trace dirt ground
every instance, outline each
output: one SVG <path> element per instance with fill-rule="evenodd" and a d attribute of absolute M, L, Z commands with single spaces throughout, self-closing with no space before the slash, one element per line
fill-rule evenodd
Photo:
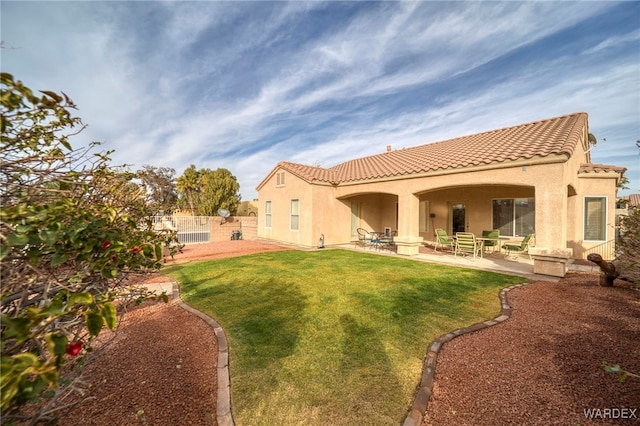
<path fill-rule="evenodd" d="M 189 245 L 185 246 L 180 253 L 176 254 L 173 259 L 168 259 L 167 264 L 178 263 L 210 259 L 215 259 L 238 256 L 255 253 L 263 252 L 288 250 L 294 247 L 253 240 L 230 240 L 221 242 Z"/>

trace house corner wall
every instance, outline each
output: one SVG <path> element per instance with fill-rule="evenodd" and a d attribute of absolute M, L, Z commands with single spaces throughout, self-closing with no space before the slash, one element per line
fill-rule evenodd
<path fill-rule="evenodd" d="M 312 185 L 288 171 L 277 168 L 261 186 L 258 191 L 259 211 L 257 234 L 258 238 L 308 247 L 316 246 L 318 242 L 315 235 L 313 208 L 314 199 Z M 299 200 L 298 229 L 292 229 L 292 214 L 291 210 L 292 200 Z M 271 227 L 266 226 L 266 201 L 271 201 Z M 284 184 L 278 181 L 278 173 L 284 173 Z"/>

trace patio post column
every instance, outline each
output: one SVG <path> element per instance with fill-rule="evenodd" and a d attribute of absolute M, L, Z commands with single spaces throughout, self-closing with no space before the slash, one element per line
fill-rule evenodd
<path fill-rule="evenodd" d="M 566 270 L 566 263 L 572 257 L 573 251 L 567 247 L 567 229 L 568 199 L 565 186 L 557 183 L 548 183 L 535 186 L 536 220 L 535 247 L 531 247 L 529 251 L 534 261 L 534 273 L 553 276 L 564 277 Z"/>
<path fill-rule="evenodd" d="M 423 242 L 423 238 L 419 236 L 419 198 L 415 195 L 411 193 L 398 194 L 398 236 L 393 239 L 397 247 L 397 253 L 399 254 L 411 256 L 419 254 L 419 247 Z"/>

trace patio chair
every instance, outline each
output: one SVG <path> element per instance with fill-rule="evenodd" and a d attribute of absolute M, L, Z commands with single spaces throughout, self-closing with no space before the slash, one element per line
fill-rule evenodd
<path fill-rule="evenodd" d="M 434 250 L 437 251 L 438 246 L 448 246 L 452 251 L 454 248 L 455 244 L 455 240 L 451 237 L 442 229 L 436 229 L 436 239 L 435 246 Z"/>
<path fill-rule="evenodd" d="M 484 248 L 491 247 L 494 252 L 496 247 L 500 249 L 499 241 L 500 231 L 498 230 L 486 231 L 482 231 L 482 238 L 486 238 L 483 242 Z"/>
<path fill-rule="evenodd" d="M 358 240 L 358 245 L 361 245 L 363 248 L 372 244 L 372 233 L 362 228 L 357 228 Z"/>
<path fill-rule="evenodd" d="M 534 234 L 529 234 L 525 236 L 520 244 L 512 243 L 506 243 L 502 245 L 502 248 L 506 250 L 506 254 L 508 257 L 510 253 L 513 252 L 527 253 L 529 255 L 529 259 L 531 260 L 531 256 L 529 252 L 529 248 L 530 240 L 533 238 Z"/>
<path fill-rule="evenodd" d="M 454 255 L 455 257 L 459 253 L 473 254 L 474 260 L 478 255 L 482 258 L 482 254 L 483 246 L 482 241 L 477 240 L 475 234 L 471 233 L 461 232 L 456 233 L 455 250 Z"/>
<path fill-rule="evenodd" d="M 397 231 L 390 231 L 392 232 L 385 233 L 380 235 L 379 241 L 380 247 L 378 248 L 393 250 L 395 245 L 394 241 L 394 237 L 397 236 Z"/>

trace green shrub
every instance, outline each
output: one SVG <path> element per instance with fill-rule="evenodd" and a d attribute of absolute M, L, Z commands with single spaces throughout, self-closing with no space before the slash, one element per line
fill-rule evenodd
<path fill-rule="evenodd" d="M 636 283 L 640 283 L 640 208 L 636 207 L 630 209 L 629 214 L 621 219 L 621 235 L 618 244 L 618 260 L 620 271 L 622 276 Z"/>
<path fill-rule="evenodd" d="M 158 234 L 152 230 L 147 207 L 140 189 L 131 180 L 136 176 L 124 169 L 108 166 L 110 152 L 93 154 L 95 143 L 82 150 L 73 150 L 67 139 L 83 130 L 81 120 L 70 113 L 76 107 L 66 95 L 45 91 L 37 95 L 9 74 L 0 75 L 1 92 L 0 197 L 2 208 L 0 212 L 1 346 L 1 396 L 2 424 L 26 417 L 31 424 L 59 416 L 62 391 L 67 394 L 82 390 L 78 375 L 85 356 L 92 351 L 92 342 L 104 327 L 114 330 L 117 322 L 115 302 L 144 298 L 148 294 L 128 292 L 126 278 L 129 273 L 157 270 L 162 263 L 164 244 L 173 237 Z"/>

